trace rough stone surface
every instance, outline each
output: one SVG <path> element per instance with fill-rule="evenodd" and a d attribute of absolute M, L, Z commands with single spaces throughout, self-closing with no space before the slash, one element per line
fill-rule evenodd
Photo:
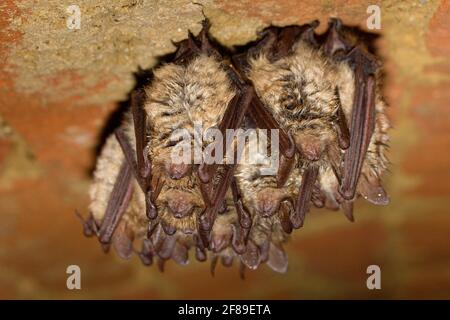
<path fill-rule="evenodd" d="M 163 275 L 154 268 L 144 268 L 137 259 L 122 261 L 112 254 L 104 255 L 95 240 L 83 238 L 74 210 L 86 211 L 90 174 L 105 125 L 113 113 L 127 97 L 134 84 L 133 71 L 154 66 L 158 56 L 170 53 L 174 48 L 171 42 L 183 39 L 190 28 L 194 33 L 199 31 L 203 12 L 212 22 L 212 33 L 218 41 L 229 47 L 255 39 L 257 32 L 269 24 L 284 25 L 308 22 L 317 18 L 321 23 L 318 32 L 325 31 L 328 17 L 339 16 L 347 24 L 366 29 L 367 7 L 375 2 L 346 0 L 326 1 L 265 0 L 199 1 L 203 6 L 187 0 L 162 1 L 148 0 L 52 0 L 46 1 L 2 0 L 0 4 L 0 298 L 326 298 L 450 298 L 450 222 L 449 217 L 450 193 L 448 164 L 450 160 L 449 111 L 450 93 L 450 2 L 433 0 L 375 1 L 381 7 L 382 25 L 376 47 L 385 63 L 384 93 L 391 107 L 389 111 L 394 127 L 390 155 L 393 165 L 385 183 L 393 201 L 388 207 L 375 207 L 361 201 L 356 204 L 356 223 L 349 224 L 341 213 L 314 211 L 310 214 L 303 229 L 296 232 L 288 247 L 290 266 L 287 275 L 278 275 L 265 268 L 247 274 L 247 281 L 241 282 L 235 268 L 217 270 L 215 278 L 211 278 L 206 264 L 191 262 L 187 268 L 169 264 Z M 82 291 L 66 290 L 66 266 L 77 263 L 82 269 Z M 382 291 L 369 291 L 366 287 L 366 269 L 369 264 L 379 264 L 382 271 Z M 81 30 L 67 29 L 67 5 L 77 4 L 81 11 Z"/>

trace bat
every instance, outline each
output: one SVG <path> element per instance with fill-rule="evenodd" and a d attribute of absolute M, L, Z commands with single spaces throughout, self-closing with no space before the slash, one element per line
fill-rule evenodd
<path fill-rule="evenodd" d="M 112 242 L 120 257 L 129 257 L 134 239 L 144 237 L 140 256 L 144 264 L 152 264 L 154 256 L 159 260 L 158 264 L 163 270 L 164 262 L 169 259 L 184 263 L 187 258 L 185 251 L 196 245 L 196 255 L 199 260 L 204 260 L 209 244 L 210 232 L 233 177 L 234 165 L 226 166 L 220 169 L 206 167 L 201 168 L 211 176 L 207 177 L 191 165 L 171 163 L 171 153 L 180 143 L 173 133 L 178 129 L 184 129 L 194 137 L 194 122 L 200 120 L 206 128 L 217 127 L 222 130 L 239 127 L 250 100 L 249 88 L 241 83 L 232 83 L 228 74 L 231 69 L 222 62 L 220 55 L 212 46 L 207 35 L 209 24 L 205 20 L 201 33 L 196 37 L 189 33 L 188 39 L 178 43 L 173 61 L 154 69 L 150 86 L 135 90 L 131 97 L 130 110 L 122 126 L 116 130 L 114 137 L 110 137 L 102 152 L 94 177 L 94 183 L 91 189 L 92 202 L 91 207 L 92 218 L 84 223 L 86 235 L 96 234 L 103 245 L 108 246 Z M 128 223 L 134 217 L 139 223 Z M 221 175 L 220 179 L 214 176 L 219 170 Z M 234 233 L 245 234 L 240 229 Z M 147 224 L 147 232 L 141 232 Z"/>
<path fill-rule="evenodd" d="M 389 125 L 379 87 L 379 63 L 352 30 L 342 25 L 340 20 L 331 18 L 327 33 L 319 39 L 314 31 L 318 24 L 317 20 L 303 26 L 269 27 L 262 32 L 258 40 L 242 49 L 237 48 L 232 56 L 209 36 L 209 22 L 206 18 L 197 37 L 189 32 L 186 40 L 176 43 L 176 52 L 153 69 L 150 83 L 133 91 L 130 100 L 130 107 L 121 126 L 107 140 L 98 160 L 90 193 L 91 201 L 88 218 L 83 221 L 84 235 L 97 237 L 106 252 L 112 244 L 119 257 L 126 259 L 136 252 L 145 266 L 155 263 L 162 272 L 168 259 L 185 266 L 192 249 L 198 262 L 210 259 L 212 275 L 219 260 L 227 268 L 238 260 L 241 277 L 246 269 L 253 270 L 265 263 L 276 272 L 287 272 L 287 256 L 282 246 L 293 230 L 303 226 L 306 214 L 311 205 L 335 210 L 342 209 L 347 218 L 353 222 L 353 203 L 358 195 L 377 205 L 387 204 L 389 199 L 381 184 L 381 179 L 388 167 L 387 152 Z M 197 151 L 198 145 L 203 160 L 211 145 L 211 139 L 199 139 L 203 134 L 196 126 L 200 121 L 203 130 L 218 129 L 223 137 L 219 145 L 225 155 L 237 139 L 225 140 L 227 129 L 277 129 L 279 133 L 279 167 L 276 175 L 268 176 L 261 174 L 261 165 L 242 162 L 236 152 L 220 163 L 175 163 L 172 156 L 179 148 Z M 259 158 L 261 154 L 253 153 L 252 158 Z"/>
<path fill-rule="evenodd" d="M 365 198 L 375 204 L 387 204 L 387 196 L 380 184 L 380 178 L 387 168 L 387 161 L 385 153 L 388 140 L 387 131 L 389 124 L 384 112 L 385 107 L 376 84 L 377 64 L 359 43 L 350 44 L 342 33 L 342 25 L 339 20 L 332 19 L 323 45 L 318 42 L 313 30 L 319 25 L 317 21 L 302 26 L 270 27 L 263 32 L 260 40 L 245 53 L 237 55 L 234 59 L 240 70 L 251 82 L 264 109 L 273 116 L 280 127 L 285 130 L 295 145 L 299 157 L 302 180 L 295 203 L 295 211 L 291 220 L 295 228 L 302 226 L 311 201 L 319 207 L 326 206 L 332 209 L 343 207 L 345 215 L 352 219 L 352 204 L 356 191 Z M 287 174 L 295 161 L 284 161 L 280 170 Z M 281 181 L 286 182 L 288 174 L 283 175 Z"/>

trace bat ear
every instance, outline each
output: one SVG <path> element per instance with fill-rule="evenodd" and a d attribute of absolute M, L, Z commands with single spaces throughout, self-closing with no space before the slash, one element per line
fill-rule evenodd
<path fill-rule="evenodd" d="M 147 238 L 148 239 L 144 239 L 142 243 L 142 248 L 140 254 L 139 252 L 139 256 L 141 260 L 144 265 L 148 266 L 152 265 L 153 261 L 153 258 L 154 254 L 155 254 L 153 245 L 151 241 Z"/>
<path fill-rule="evenodd" d="M 180 243 L 177 241 L 173 250 L 172 255 L 172 259 L 177 263 L 181 265 L 186 265 L 188 262 L 188 248 L 184 245 Z"/>
<path fill-rule="evenodd" d="M 329 27 L 327 33 L 326 39 L 324 45 L 324 49 L 326 53 L 330 56 L 335 55 L 338 51 L 342 51 L 346 52 L 349 48 L 349 46 L 341 34 L 342 25 L 342 21 L 337 18 L 331 18 L 329 21 Z"/>
<path fill-rule="evenodd" d="M 300 38 L 301 39 L 305 41 L 312 46 L 317 48 L 319 45 L 316 39 L 314 30 L 319 26 L 320 22 L 317 20 L 315 20 L 310 23 L 306 25 L 305 26 L 305 30 L 301 33 Z"/>
<path fill-rule="evenodd" d="M 244 254 L 241 255 L 241 260 L 245 265 L 247 267 L 252 270 L 254 270 L 259 266 L 260 262 L 260 254 L 259 249 L 255 243 L 253 241 L 249 240 L 247 243 L 247 248 Z"/>
<path fill-rule="evenodd" d="M 227 267 L 231 267 L 233 263 L 233 256 L 229 255 L 223 255 L 221 258 L 221 262 L 223 266 Z"/>
<path fill-rule="evenodd" d="M 166 236 L 166 237 L 162 243 L 160 249 L 159 247 L 158 256 L 163 260 L 167 260 L 171 258 L 172 256 L 173 251 L 175 247 L 176 241 L 176 237 L 172 235 L 173 236 Z"/>
<path fill-rule="evenodd" d="M 327 194 L 325 198 L 325 206 L 327 209 L 335 211 L 339 210 L 340 205 L 339 204 L 336 199 L 335 196 L 331 195 L 332 194 Z"/>
<path fill-rule="evenodd" d="M 318 188 L 314 187 L 311 200 L 315 207 L 319 208 L 323 208 L 325 205 L 325 197 L 326 197 L 322 191 Z"/>
<path fill-rule="evenodd" d="M 281 246 L 279 248 L 276 244 L 270 243 L 269 254 L 267 265 L 273 270 L 280 273 L 284 273 L 287 271 L 288 267 L 288 259 L 287 254 L 286 254 Z"/>
<path fill-rule="evenodd" d="M 215 253 L 217 253 L 221 251 L 230 245 L 231 238 L 232 234 L 231 235 L 232 231 L 230 227 L 230 234 L 213 234 L 211 238 L 210 249 Z"/>
<path fill-rule="evenodd" d="M 132 230 L 128 226 L 127 222 L 122 220 L 117 227 L 113 235 L 112 240 L 112 244 L 115 250 L 119 257 L 126 260 L 130 258 L 133 252 L 133 242 L 134 234 Z"/>

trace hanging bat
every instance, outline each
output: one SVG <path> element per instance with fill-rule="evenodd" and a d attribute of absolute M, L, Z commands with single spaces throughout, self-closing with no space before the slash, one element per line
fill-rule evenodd
<path fill-rule="evenodd" d="M 142 223 L 133 229 L 127 221 L 130 216 L 138 216 L 141 223 L 145 215 L 148 219 L 148 232 L 142 246 L 141 258 L 145 264 L 150 264 L 152 253 L 164 261 L 170 258 L 181 257 L 185 254 L 170 254 L 174 250 L 196 246 L 196 255 L 199 260 L 205 260 L 205 251 L 209 246 L 209 234 L 233 175 L 234 166 L 227 166 L 221 171 L 224 180 L 219 180 L 208 166 L 203 167 L 203 183 L 198 177 L 192 165 L 184 163 L 176 164 L 171 161 L 172 150 L 181 143 L 173 133 L 179 129 L 184 129 L 194 137 L 194 122 L 200 120 L 205 128 L 216 127 L 224 131 L 229 128 L 237 128 L 245 112 L 245 104 L 249 101 L 245 86 L 232 85 L 228 74 L 229 70 L 221 60 L 220 55 L 211 45 L 207 34 L 210 25 L 205 20 L 201 33 L 195 38 L 190 32 L 188 39 L 177 44 L 178 48 L 173 61 L 154 70 L 152 83 L 148 87 L 134 91 L 131 98 L 131 110 L 121 127 L 116 132 L 115 137 L 110 137 L 99 159 L 91 192 L 91 217 L 84 223 L 85 235 L 96 234 L 105 248 L 112 242 L 121 257 L 129 257 L 131 244 L 137 233 L 141 235 Z M 199 216 L 205 217 L 199 226 Z"/>
<path fill-rule="evenodd" d="M 388 140 L 386 131 L 389 126 L 384 111 L 384 105 L 375 84 L 376 76 L 376 65 L 372 57 L 364 51 L 359 44 L 350 45 L 341 34 L 341 24 L 336 20 L 332 20 L 325 43 L 321 46 L 313 33 L 319 22 L 301 26 L 270 27 L 264 32 L 261 40 L 245 53 L 235 56 L 234 60 L 243 74 L 247 76 L 253 85 L 263 108 L 273 116 L 280 127 L 286 131 L 296 147 L 301 165 L 302 181 L 295 205 L 295 213 L 292 220 L 295 229 L 303 225 L 304 217 L 313 197 L 316 203 L 330 207 L 342 206 L 347 216 L 352 219 L 352 203 L 356 191 L 371 202 L 378 204 L 386 204 L 388 199 L 379 181 L 387 166 L 385 151 Z M 288 173 L 295 161 L 285 161 L 280 171 Z M 286 175 L 278 180 L 286 181 Z"/>
<path fill-rule="evenodd" d="M 212 252 L 212 271 L 219 258 L 226 267 L 236 258 L 241 261 L 241 270 L 254 269 L 265 262 L 276 271 L 285 272 L 288 259 L 281 246 L 293 229 L 302 226 L 311 202 L 318 208 L 343 209 L 347 217 L 352 220 L 353 201 L 358 194 L 376 204 L 387 204 L 388 198 L 379 181 L 387 168 L 386 153 L 389 123 L 384 113 L 385 106 L 377 85 L 378 65 L 372 56 L 345 31 L 339 20 L 333 19 L 323 44 L 319 44 L 314 33 L 316 22 L 304 26 L 270 27 L 265 30 L 260 40 L 247 50 L 234 56 L 232 62 L 222 55 L 223 50 L 208 37 L 208 20 L 203 22 L 203 29 L 196 38 L 190 32 L 188 38 L 176 44 L 177 49 L 171 60 L 154 70 L 151 85 L 135 90 L 131 96 L 131 106 L 124 123 L 107 142 L 97 163 L 91 194 L 90 216 L 84 223 L 84 235 L 96 235 L 106 251 L 111 243 L 121 257 L 128 258 L 132 253 L 135 239 L 142 242 L 139 254 L 143 263 L 149 266 L 155 258 L 162 271 L 167 260 L 172 259 L 181 264 L 187 263 L 189 251 L 192 247 L 199 262 L 207 260 L 207 251 Z M 276 176 L 261 176 L 257 167 L 233 163 L 209 164 L 174 163 L 171 157 L 173 150 L 187 142 L 173 133 L 182 128 L 196 141 L 195 121 L 201 121 L 204 128 L 218 128 L 224 136 L 227 129 L 238 129 L 251 122 L 254 128 L 279 130 L 280 167 Z M 225 152 L 228 146 L 225 140 L 221 142 Z"/>

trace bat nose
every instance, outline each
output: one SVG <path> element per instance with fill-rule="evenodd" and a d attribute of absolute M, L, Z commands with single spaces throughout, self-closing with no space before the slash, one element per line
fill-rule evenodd
<path fill-rule="evenodd" d="M 187 175 L 187 174 L 189 170 L 189 165 L 187 164 L 182 163 L 180 164 L 172 164 L 172 163 L 168 165 L 167 172 L 170 178 L 173 179 L 177 180 L 182 178 Z"/>
<path fill-rule="evenodd" d="M 192 204 L 187 201 L 183 199 L 172 199 L 168 201 L 168 206 L 171 212 L 175 218 L 180 219 L 187 216 L 192 212 L 193 206 Z"/>

